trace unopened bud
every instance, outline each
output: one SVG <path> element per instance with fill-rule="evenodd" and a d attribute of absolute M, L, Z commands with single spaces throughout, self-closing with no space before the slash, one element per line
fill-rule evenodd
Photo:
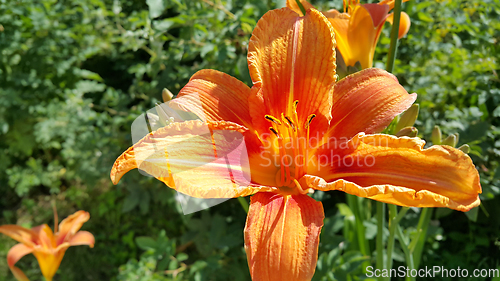
<path fill-rule="evenodd" d="M 416 137 L 418 133 L 418 130 L 414 127 L 406 127 L 402 129 L 397 133 L 396 134 L 397 137 L 407 136 L 410 137 Z"/>
<path fill-rule="evenodd" d="M 467 154 L 470 152 L 470 146 L 467 144 L 463 144 L 465 145 L 460 146 L 458 149 Z"/>
<path fill-rule="evenodd" d="M 413 104 L 411 107 L 402 114 L 400 119 L 396 126 L 395 131 L 398 132 L 402 129 L 406 127 L 410 127 L 413 126 L 418 116 L 419 112 L 419 104 Z"/>
<path fill-rule="evenodd" d="M 167 102 L 171 100 L 173 98 L 173 94 L 166 88 L 165 87 L 162 91 L 162 96 L 163 102 Z"/>
<path fill-rule="evenodd" d="M 437 145 L 441 144 L 442 138 L 442 134 L 439 126 L 435 126 L 432 132 L 431 140 L 434 145 Z"/>
<path fill-rule="evenodd" d="M 442 145 L 448 145 L 454 147 L 455 147 L 457 143 L 456 140 L 456 136 L 452 134 L 453 135 L 449 135 L 446 139 L 442 141 Z"/>
<path fill-rule="evenodd" d="M 460 143 L 459 142 L 459 133 L 455 133 L 454 135 L 456 136 L 456 144 Z"/>

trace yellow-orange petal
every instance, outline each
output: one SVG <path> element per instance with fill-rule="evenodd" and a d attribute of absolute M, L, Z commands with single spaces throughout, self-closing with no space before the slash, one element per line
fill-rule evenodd
<path fill-rule="evenodd" d="M 300 15 L 303 16 L 303 14 L 301 10 L 297 4 L 296 0 L 287 0 L 286 5 L 287 7 L 295 12 Z M 314 8 L 314 6 L 307 1 L 305 0 L 300 0 L 300 2 L 306 11 L 312 8 Z"/>
<path fill-rule="evenodd" d="M 69 246 L 69 244 L 65 242 L 64 247 L 59 247 L 58 246 L 59 250 L 54 252 L 41 250 L 39 251 L 35 249 L 33 252 L 39 264 L 42 274 L 46 280 L 51 280 L 57 271 L 64 256 L 65 252 Z"/>
<path fill-rule="evenodd" d="M 87 245 L 92 248 L 93 248 L 95 243 L 95 239 L 93 235 L 89 232 L 87 231 L 79 231 L 68 241 L 71 247 L 72 246 L 83 245 Z"/>
<path fill-rule="evenodd" d="M 349 25 L 350 15 L 346 13 L 340 13 L 336 11 L 331 11 L 327 12 L 324 12 L 324 14 L 328 19 L 334 30 L 335 34 L 336 46 L 338 50 L 341 54 L 344 61 L 347 66 L 354 66 L 359 59 L 354 55 L 359 52 L 353 52 L 349 43 Z M 353 46 L 354 49 L 357 46 Z"/>
<path fill-rule="evenodd" d="M 327 136 L 339 139 L 344 138 L 350 139 L 359 132 L 372 133 L 377 133 L 381 131 L 390 124 L 394 117 L 410 107 L 416 99 L 416 94 L 409 94 L 399 83 L 395 76 L 383 70 L 375 68 L 369 68 L 348 76 L 338 82 L 335 86 L 333 96 L 332 119 Z"/>
<path fill-rule="evenodd" d="M 33 231 L 17 225 L 4 225 L 0 226 L 0 233 L 2 233 L 19 242 L 24 244 L 28 246 L 34 246 L 35 244 L 38 239 L 38 235 L 34 232 Z"/>
<path fill-rule="evenodd" d="M 301 183 L 306 186 L 321 190 L 340 190 L 357 196 L 370 198 L 379 201 L 403 206 L 424 207 L 446 207 L 461 211 L 467 211 L 480 204 L 479 196 L 481 189 L 478 173 L 469 156 L 461 151 L 449 146 L 433 146 L 424 150 L 425 141 L 417 138 L 399 137 L 387 135 L 366 135 L 360 133 L 348 142 L 345 147 L 332 148 L 330 155 L 322 154 L 330 161 L 322 161 L 322 167 L 310 176 L 304 176 Z"/>
<path fill-rule="evenodd" d="M 358 61 L 359 61 L 363 69 L 372 67 L 374 53 L 379 35 L 383 24 L 380 24 L 380 18 L 384 19 L 387 14 L 389 7 L 385 5 L 372 5 L 367 4 L 363 5 L 359 5 L 355 6 L 349 21 L 349 25 L 347 33 L 350 51 L 351 55 Z"/>
<path fill-rule="evenodd" d="M 211 122 L 205 123 L 194 120 L 181 123 L 174 123 L 158 130 L 148 135 L 126 151 L 116 160 L 111 172 L 111 180 L 116 184 L 124 174 L 133 169 L 138 168 L 155 177 L 173 189 L 193 197 L 202 198 L 229 198 L 250 195 L 259 191 L 271 191 L 275 188 L 251 184 L 247 146 L 252 145 L 250 140 L 244 137 L 244 133 L 249 132 L 245 127 L 229 122 Z"/>
<path fill-rule="evenodd" d="M 8 268 L 10 268 L 10 269 L 17 281 L 29 281 L 29 280 L 25 274 L 18 268 L 14 266 Z"/>
<path fill-rule="evenodd" d="M 261 95 L 264 105 L 259 111 L 252 114 L 252 118 L 260 120 L 267 114 L 279 117 L 283 113 L 292 117 L 293 105 L 295 100 L 299 101 L 297 111 L 299 123 L 297 126 L 303 128 L 308 116 L 316 113 L 315 121 L 311 125 L 311 131 L 325 129 L 330 119 L 331 95 L 331 87 L 335 82 L 335 42 L 333 29 L 324 16 L 319 12 L 313 9 L 309 10 L 304 17 L 299 17 L 297 13 L 287 8 L 282 9 L 269 11 L 259 20 L 250 40 L 248 58 L 250 75 L 255 87 L 259 88 L 257 94 Z"/>
<path fill-rule="evenodd" d="M 33 252 L 33 248 L 27 246 L 22 243 L 19 244 L 17 244 L 10 249 L 7 255 L 7 259 L 8 265 L 9 267 L 13 267 L 17 262 L 20 259 L 24 256 Z"/>
<path fill-rule="evenodd" d="M 252 197 L 245 228 L 245 247 L 252 280 L 265 281 L 285 280 L 290 281 L 311 280 L 315 270 L 318 252 L 319 236 L 323 223 L 324 215 L 322 204 L 306 195 L 293 195 L 283 196 L 272 193 L 258 193 Z"/>
<path fill-rule="evenodd" d="M 183 110 L 195 113 L 199 117 L 204 121 L 228 121 L 248 127 L 251 127 L 251 119 L 249 109 L 248 98 L 251 92 L 250 88 L 242 82 L 231 76 L 215 70 L 204 69 L 199 71 L 193 75 L 188 83 L 181 90 L 175 99 L 170 102 L 170 105 L 175 106 Z"/>
<path fill-rule="evenodd" d="M 380 5 L 388 5 L 391 11 L 393 9 L 395 4 L 395 0 L 383 0 L 378 3 Z M 402 3 L 406 2 L 410 0 L 403 0 L 402 2 L 404 2 Z"/>
<path fill-rule="evenodd" d="M 84 223 L 90 219 L 90 215 L 87 211 L 80 210 L 69 216 L 62 221 L 59 226 L 59 231 L 56 239 L 57 245 L 70 241 L 73 237 L 80 229 Z"/>
<path fill-rule="evenodd" d="M 398 32 L 398 38 L 400 39 L 405 36 L 408 32 L 410 28 L 411 22 L 410 17 L 405 12 L 401 12 L 399 29 Z M 393 24 L 394 14 L 395 13 L 390 13 L 392 14 L 389 14 L 386 20 L 388 22 L 392 25 Z"/>

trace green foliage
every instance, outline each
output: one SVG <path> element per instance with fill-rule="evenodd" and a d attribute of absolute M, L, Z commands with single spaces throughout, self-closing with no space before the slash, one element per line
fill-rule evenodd
<path fill-rule="evenodd" d="M 237 201 L 233 200 L 197 214 L 184 216 L 175 200 L 175 193 L 157 181 L 134 172 L 128 174 L 117 187 L 112 186 L 108 176 L 111 165 L 118 155 L 131 145 L 130 126 L 135 118 L 161 101 L 161 92 L 164 87 L 176 94 L 196 71 L 206 68 L 217 69 L 250 84 L 246 58 L 249 37 L 258 20 L 266 11 L 283 5 L 284 1 L 216 0 L 62 0 L 0 0 L 0 169 L 6 173 L 0 173 L 0 224 L 14 223 L 30 226 L 51 222 L 52 214 L 50 203 L 56 200 L 61 219 L 79 208 L 91 212 L 91 219 L 83 227 L 97 236 L 95 248 L 73 247 L 68 250 L 55 280 L 250 280 L 243 244 L 243 229 L 246 215 Z M 500 89 L 499 71 L 500 5 L 494 0 L 432 2 L 411 0 L 402 7 L 412 19 L 410 33 L 399 44 L 395 73 L 408 91 L 418 93 L 420 113 L 415 125 L 423 138 L 430 140 L 434 125 L 440 125 L 444 137 L 459 132 L 457 147 L 467 143 L 481 176 L 483 206 L 466 215 L 448 210 L 436 210 L 430 223 L 421 265 L 434 265 L 489 268 L 499 268 L 499 246 L 500 140 Z M 317 272 L 313 280 L 355 280 L 363 278 L 363 264 L 375 264 L 375 232 L 374 204 L 367 200 L 359 203 L 357 214 L 341 192 L 316 193 L 312 197 L 323 202 L 326 218 L 321 237 Z M 15 243 L 0 235 L 0 280 L 13 280 L 5 261 L 7 250 Z M 401 222 L 404 238 L 417 235 L 418 212 L 409 211 Z M 18 264 L 32 280 L 39 280 L 40 274 L 34 257 L 25 257 Z M 384 67 L 389 43 L 387 27 L 376 51 L 376 66 Z M 341 9 L 342 1 L 312 1 L 317 7 Z M 403 250 L 396 244 L 394 256 L 396 267 L 404 260 Z M 363 217 L 363 223 L 356 222 L 356 217 Z"/>

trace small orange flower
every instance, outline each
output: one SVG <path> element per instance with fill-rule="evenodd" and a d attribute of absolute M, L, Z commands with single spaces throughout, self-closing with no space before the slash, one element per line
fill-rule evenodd
<path fill-rule="evenodd" d="M 374 52 L 383 26 L 386 21 L 393 23 L 393 14 L 387 14 L 394 6 L 394 0 L 383 0 L 377 4 L 359 4 L 359 0 L 344 0 L 344 14 L 333 9 L 322 13 L 328 18 L 334 29 L 336 37 L 337 47 L 341 54 L 346 66 L 354 66 L 359 61 L 363 69 L 372 67 Z M 401 14 L 399 30 L 399 38 L 405 36 L 409 30 L 411 22 L 409 16 L 403 12 Z M 300 9 L 295 0 L 287 0 L 287 6 L 296 12 L 301 15 Z M 305 0 L 299 0 L 305 9 L 313 8 L 313 6 Z"/>
<path fill-rule="evenodd" d="M 317 202 L 307 194 L 313 190 L 339 190 L 359 196 L 397 205 L 423 207 L 447 207 L 465 212 L 480 203 L 478 195 L 481 191 L 478 173 L 469 157 L 459 150 L 448 146 L 434 146 L 424 150 L 425 141 L 416 138 L 400 137 L 378 134 L 399 114 L 411 106 L 417 94 L 408 94 L 394 76 L 383 70 L 373 68 L 363 70 L 336 82 L 335 34 L 330 21 L 318 11 L 310 8 L 304 17 L 287 8 L 267 12 L 258 22 L 249 43 L 248 64 L 253 84 L 252 89 L 235 78 L 215 70 L 202 70 L 194 74 L 188 83 L 170 103 L 177 108 L 197 114 L 202 120 L 175 122 L 151 133 L 124 152 L 113 165 L 110 176 L 115 185 L 127 171 L 139 168 L 180 192 L 197 198 L 230 198 L 252 195 L 245 230 L 245 247 L 252 279 L 256 281 L 295 280 L 311 280 L 316 267 L 320 231 L 323 225 L 324 214 L 321 202 Z"/>
<path fill-rule="evenodd" d="M 45 224 L 29 229 L 16 225 L 4 225 L 0 226 L 0 232 L 21 243 L 11 248 L 7 255 L 8 265 L 17 280 L 22 281 L 27 281 L 28 279 L 24 273 L 18 268 L 15 265 L 19 259 L 28 254 L 33 253 L 37 259 L 43 276 L 47 281 L 51 281 L 57 270 L 68 247 L 80 245 L 88 245 L 92 248 L 95 242 L 93 235 L 86 231 L 78 231 L 81 227 L 90 217 L 88 212 L 82 211 L 78 211 L 62 221 L 58 231 L 57 218 L 55 220 L 55 235 L 52 231 L 49 226 Z"/>

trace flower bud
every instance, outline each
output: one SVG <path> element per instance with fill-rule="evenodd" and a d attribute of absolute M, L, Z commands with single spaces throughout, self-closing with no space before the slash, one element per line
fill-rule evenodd
<path fill-rule="evenodd" d="M 413 126 L 418 116 L 419 110 L 419 104 L 413 104 L 411 107 L 402 114 L 400 119 L 396 126 L 395 131 L 398 132 L 402 129 L 406 127 L 410 127 Z"/>
<path fill-rule="evenodd" d="M 455 147 L 457 143 L 456 139 L 457 140 L 456 136 L 453 134 L 451 135 L 449 135 L 446 139 L 442 141 L 442 145 L 448 145 L 454 147 Z"/>
<path fill-rule="evenodd" d="M 442 134 L 439 126 L 435 126 L 432 132 L 431 140 L 434 145 L 437 145 L 441 144 L 442 138 Z"/>
<path fill-rule="evenodd" d="M 418 133 L 418 130 L 414 127 L 406 127 L 402 129 L 397 133 L 396 134 L 397 137 L 407 136 L 410 137 L 416 137 Z"/>

